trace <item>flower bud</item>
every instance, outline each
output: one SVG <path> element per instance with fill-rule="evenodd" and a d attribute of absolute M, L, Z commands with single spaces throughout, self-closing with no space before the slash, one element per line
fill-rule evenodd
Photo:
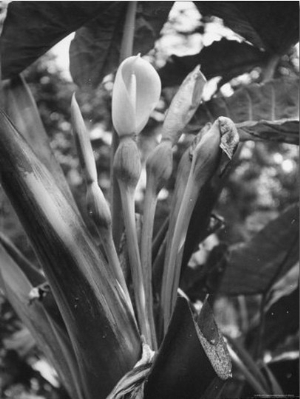
<path fill-rule="evenodd" d="M 189 122 L 200 104 L 202 100 L 202 94 L 206 81 L 205 76 L 201 73 L 199 65 L 193 71 L 189 73 L 180 86 L 171 103 L 164 120 L 162 135 L 162 140 L 170 140 L 174 146 L 175 145 L 183 131 L 185 127 Z"/>
<path fill-rule="evenodd" d="M 120 143 L 117 149 L 114 159 L 114 171 L 117 179 L 126 185 L 128 185 L 128 188 L 135 188 L 137 184 L 140 177 L 141 171 L 141 166 L 139 150 L 135 141 L 128 137 L 125 137 Z"/>
<path fill-rule="evenodd" d="M 117 72 L 113 90 L 112 101 L 112 117 L 114 128 L 120 136 L 138 134 L 145 126 L 160 97 L 161 89 L 161 84 L 160 79 L 156 71 L 152 65 L 138 56 L 133 56 L 124 60 L 119 67 Z"/>
<path fill-rule="evenodd" d="M 87 207 L 89 215 L 96 225 L 98 227 L 108 229 L 111 225 L 111 216 L 109 207 L 100 188 L 96 182 L 94 182 L 87 187 L 87 195 L 86 197 Z"/>

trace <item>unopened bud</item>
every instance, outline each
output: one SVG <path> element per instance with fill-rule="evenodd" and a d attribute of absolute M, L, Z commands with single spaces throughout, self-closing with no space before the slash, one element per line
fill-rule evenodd
<path fill-rule="evenodd" d="M 111 225 L 111 215 L 109 207 L 102 192 L 100 188 L 96 182 L 90 184 L 87 188 L 86 202 L 89 215 L 98 228 L 109 228 Z"/>
<path fill-rule="evenodd" d="M 170 141 L 162 141 L 151 153 L 147 159 L 146 166 L 147 176 L 151 177 L 155 180 L 157 193 L 162 188 L 170 177 L 172 172 L 173 160 L 172 146 Z"/>
<path fill-rule="evenodd" d="M 131 188 L 135 188 L 137 184 L 140 177 L 141 171 L 141 164 L 139 151 L 136 142 L 130 137 L 124 137 L 120 142 L 114 157 L 114 171 L 117 179 L 126 185 Z"/>
<path fill-rule="evenodd" d="M 197 109 L 201 102 L 203 89 L 206 83 L 205 76 L 201 73 L 199 65 L 185 78 L 178 91 L 175 95 L 167 112 L 163 126 L 162 140 L 170 140 L 174 146 L 175 145 L 185 127 L 189 122 Z"/>
<path fill-rule="evenodd" d="M 145 126 L 160 97 L 161 89 L 161 81 L 156 71 L 150 63 L 144 60 L 139 56 L 133 56 L 124 60 L 119 67 L 117 72 L 113 90 L 112 101 L 112 117 L 114 128 L 120 136 L 138 134 Z"/>

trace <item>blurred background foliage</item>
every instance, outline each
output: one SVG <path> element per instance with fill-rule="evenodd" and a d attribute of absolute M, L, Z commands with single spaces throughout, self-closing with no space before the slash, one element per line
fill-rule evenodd
<path fill-rule="evenodd" d="M 190 266 L 194 267 L 203 264 L 214 246 L 221 244 L 234 244 L 248 240 L 271 220 L 276 218 L 283 209 L 297 201 L 299 195 L 298 146 L 283 143 L 246 141 L 240 148 L 240 152 L 214 212 L 225 221 L 221 229 L 202 244 L 200 250 L 191 260 Z M 78 90 L 67 71 L 61 67 L 57 53 L 50 51 L 24 71 L 24 75 L 31 89 L 56 156 L 62 166 L 77 203 L 84 214 L 85 187 L 76 152 L 70 125 L 70 103 L 73 92 L 77 90 L 77 97 L 90 134 L 96 160 L 100 186 L 108 199 L 109 192 L 110 147 L 112 130 L 111 113 L 111 97 L 114 75 L 108 75 L 96 90 Z M 2 398 L 63 399 L 65 394 L 59 386 L 55 373 L 49 371 L 42 355 L 4 297 L 0 293 L 0 394 Z M 206 46 L 225 37 L 239 42 L 240 37 L 224 25 L 221 19 L 215 17 L 201 16 L 193 2 L 177 2 L 154 47 L 146 56 L 159 69 L 163 68 L 170 55 L 180 56 L 196 54 Z M 249 328 L 257 315 L 259 304 L 257 296 L 231 298 L 221 297 L 215 301 L 215 311 L 218 322 L 228 335 L 236 337 Z M 7 199 L 1 190 L 0 195 L 0 225 L 21 251 L 35 263 L 35 258 L 25 235 Z M 140 140 L 143 160 L 159 138 L 159 127 L 178 85 L 164 87 L 161 100 Z M 213 96 L 230 95 L 238 89 L 253 82 L 261 82 L 262 70 L 258 67 L 224 83 L 219 75 L 210 79 L 204 94 L 206 101 Z M 180 157 L 194 136 L 186 134 L 176 147 L 173 175 L 166 188 L 162 190 L 159 199 L 156 222 L 158 227 L 165 218 L 174 186 L 177 167 Z M 295 47 L 281 58 L 274 72 L 274 77 L 297 76 L 299 68 L 298 48 Z M 290 337 L 284 348 L 297 349 L 298 334 Z M 142 180 L 137 200 L 139 205 L 143 198 L 144 178 Z M 277 346 L 273 353 L 283 354 Z M 37 372 L 33 366 L 41 362 Z M 92 228 L 88 217 L 85 222 Z"/>

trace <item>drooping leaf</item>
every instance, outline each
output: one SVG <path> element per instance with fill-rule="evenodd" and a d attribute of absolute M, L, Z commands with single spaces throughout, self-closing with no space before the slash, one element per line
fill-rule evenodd
<path fill-rule="evenodd" d="M 198 65 L 201 65 L 201 69 L 206 78 L 210 79 L 217 76 L 221 76 L 223 84 L 241 74 L 249 72 L 255 67 L 264 65 L 270 55 L 244 42 L 240 43 L 236 41 L 231 41 L 224 38 L 219 41 L 214 42 L 209 46 L 203 48 L 198 54 L 185 56 L 180 56 L 172 55 L 164 66 L 159 71 L 163 86 L 168 86 L 179 85 L 183 78 Z"/>
<path fill-rule="evenodd" d="M 106 1 L 101 2 L 67 1 L 54 2 L 48 1 L 39 2 L 33 1 L 14 1 L 9 4 L 1 38 L 2 79 L 7 79 L 16 76 L 67 35 L 78 29 L 88 21 L 110 8 L 115 6 L 118 2 Z"/>
<path fill-rule="evenodd" d="M 70 70 L 74 81 L 80 86 L 96 87 L 102 81 L 103 77 L 109 73 L 113 72 L 118 65 L 120 60 L 120 47 L 124 29 L 124 22 L 127 6 L 127 2 L 118 2 L 115 6 L 108 9 L 103 13 L 77 31 L 74 39 L 71 43 L 70 50 Z M 139 2 L 137 8 L 135 28 L 133 55 L 140 53 L 144 54 L 152 48 L 167 18 L 173 2 L 162 2 Z"/>
<path fill-rule="evenodd" d="M 66 354 L 66 347 L 62 347 L 61 343 L 57 335 L 58 333 L 49 320 L 42 304 L 37 301 L 30 301 L 29 294 L 33 287 L 30 282 L 14 260 L 10 257 L 0 243 L 0 282 L 8 299 L 21 319 L 27 327 L 35 339 L 39 347 L 45 354 L 57 371 L 65 387 L 72 397 L 81 399 L 79 387 L 78 383 L 79 374 L 74 374 L 77 366 L 73 361 L 73 364 L 68 363 L 67 356 L 72 356 L 70 353 Z"/>
<path fill-rule="evenodd" d="M 214 2 L 206 1 L 194 1 L 195 4 L 203 16 L 210 15 L 216 16 L 223 19 L 224 24 L 256 46 L 272 53 L 282 54 L 291 46 L 297 43 L 299 39 L 299 23 L 298 19 L 299 9 L 299 5 L 294 2 L 288 2 L 280 1 L 272 3 L 264 1 L 260 2 L 237 2 L 229 1 L 225 2 L 219 1 Z"/>
<path fill-rule="evenodd" d="M 207 303 L 203 305 L 198 322 L 194 321 L 192 313 L 187 301 L 183 297 L 179 297 L 167 333 L 147 378 L 144 389 L 144 399 L 167 399 L 171 398 L 176 399 L 193 399 L 200 398 L 210 386 L 211 382 L 217 378 L 217 382 L 223 384 L 231 376 L 231 364 L 225 343 L 218 328 L 215 323 L 212 312 Z"/>
<path fill-rule="evenodd" d="M 202 104 L 199 108 L 191 122 L 188 131 L 192 133 L 197 133 L 204 124 L 222 115 L 231 118 L 235 123 L 239 133 L 241 141 L 252 139 L 266 139 L 295 144 L 299 144 L 299 106 L 298 89 L 299 79 L 281 78 L 283 79 L 275 79 L 262 84 L 252 84 L 237 90 L 231 97 L 219 97 Z"/>
<path fill-rule="evenodd" d="M 219 289 L 221 293 L 228 295 L 248 295 L 265 293 L 270 289 L 272 285 L 288 272 L 296 263 L 299 257 L 298 241 L 299 239 L 299 206 L 296 204 L 289 208 L 272 221 L 252 238 L 249 242 L 233 245 L 229 250 L 229 257 L 227 266 Z"/>
<path fill-rule="evenodd" d="M 18 215 L 42 265 L 65 323 L 76 354 L 84 383 L 87 397 L 105 397 L 117 382 L 136 362 L 140 353 L 140 341 L 135 322 L 125 300 L 123 292 L 116 283 L 99 250 L 94 243 L 82 220 L 59 189 L 53 177 L 35 155 L 13 126 L 7 117 L 0 112 L 0 160 L 2 184 Z M 97 370 L 98 374 L 94 374 L 93 370 Z"/>

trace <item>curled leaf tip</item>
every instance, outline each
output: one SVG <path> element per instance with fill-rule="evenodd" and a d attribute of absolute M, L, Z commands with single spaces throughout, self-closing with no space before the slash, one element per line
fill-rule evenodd
<path fill-rule="evenodd" d="M 220 117 L 218 118 L 221 137 L 220 147 L 225 153 L 231 160 L 237 148 L 239 141 L 239 135 L 236 127 L 234 123 L 230 118 L 224 117 Z"/>

